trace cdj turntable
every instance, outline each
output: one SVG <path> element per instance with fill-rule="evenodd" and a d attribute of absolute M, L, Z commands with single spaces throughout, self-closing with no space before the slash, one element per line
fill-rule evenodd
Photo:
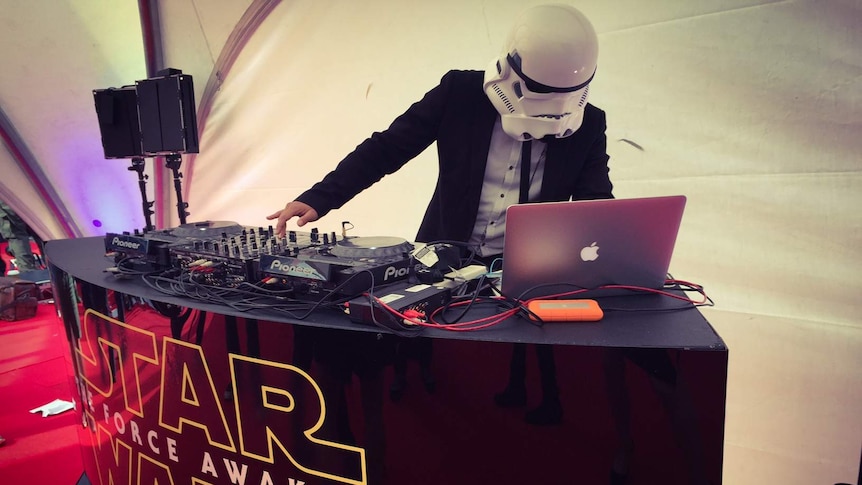
<path fill-rule="evenodd" d="M 108 233 L 105 237 L 105 251 L 115 255 L 116 261 L 128 260 L 134 261 L 136 269 L 146 269 L 155 270 L 166 269 L 172 266 L 170 247 L 174 245 L 210 242 L 220 234 L 225 236 L 238 234 L 245 229 L 236 223 L 225 221 L 206 221 L 202 222 L 184 224 L 175 228 L 165 230 L 124 232 L 120 234 Z"/>
<path fill-rule="evenodd" d="M 410 273 L 410 253 L 413 249 L 413 245 L 405 240 L 394 237 L 351 237 L 328 244 L 313 245 L 279 254 L 261 254 L 259 268 L 262 275 L 280 278 L 293 285 L 298 297 L 304 295 L 316 299 L 329 294 L 346 297 L 357 295 L 373 287 L 389 284 L 405 279 Z"/>

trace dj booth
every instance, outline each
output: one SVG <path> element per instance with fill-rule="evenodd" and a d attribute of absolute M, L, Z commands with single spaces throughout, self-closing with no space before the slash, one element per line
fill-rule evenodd
<path fill-rule="evenodd" d="M 272 293 L 270 301 L 255 299 L 178 296 L 135 275 L 116 270 L 117 260 L 105 254 L 112 244 L 125 249 L 141 242 L 135 235 L 50 241 L 45 247 L 56 301 L 66 327 L 74 369 L 80 445 L 86 473 L 92 483 L 137 484 L 468 484 L 721 483 L 728 348 L 693 304 L 663 295 L 642 293 L 598 298 L 605 317 L 599 322 L 550 322 L 538 325 L 521 316 L 511 316 L 485 328 L 376 325 L 345 313 L 351 306 L 294 305 L 291 299 Z M 227 246 L 181 245 L 154 237 L 142 242 L 171 244 L 173 263 L 196 265 L 195 252 L 216 252 L 233 265 L 230 277 L 267 280 L 289 274 L 255 273 L 249 262 L 278 271 L 289 262 L 261 256 L 262 247 L 252 259 Z M 469 320 L 494 319 L 493 306 L 464 307 L 462 317 Z"/>

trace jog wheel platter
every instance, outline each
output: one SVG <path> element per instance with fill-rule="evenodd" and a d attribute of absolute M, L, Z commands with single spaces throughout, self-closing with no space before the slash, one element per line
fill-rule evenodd
<path fill-rule="evenodd" d="M 231 235 L 242 233 L 244 227 L 234 222 L 226 221 L 205 221 L 199 222 L 183 224 L 169 231 L 173 236 L 198 239 L 207 239 L 216 238 L 224 234 Z"/>
<path fill-rule="evenodd" d="M 353 237 L 339 241 L 331 248 L 330 253 L 335 256 L 343 258 L 370 259 L 386 258 L 403 255 L 410 252 L 413 248 L 412 244 L 403 239 L 395 237 Z"/>

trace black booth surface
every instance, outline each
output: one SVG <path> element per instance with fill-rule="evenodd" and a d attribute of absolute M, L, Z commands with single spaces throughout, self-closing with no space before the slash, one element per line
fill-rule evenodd
<path fill-rule="evenodd" d="M 133 279 L 118 279 L 103 270 L 110 265 L 99 237 L 48 242 L 46 249 L 56 301 L 67 329 L 82 426 L 78 431 L 86 473 L 93 484 L 286 484 L 602 484 L 607 483 L 658 484 L 721 483 L 728 350 L 697 309 L 671 311 L 662 297 L 636 296 L 611 298 L 603 304 L 638 311 L 607 311 L 602 322 L 547 324 L 541 328 L 515 317 L 493 328 L 468 333 L 431 329 L 414 338 L 397 336 L 329 311 L 300 320 L 263 310 L 248 311 L 164 295 Z"/>

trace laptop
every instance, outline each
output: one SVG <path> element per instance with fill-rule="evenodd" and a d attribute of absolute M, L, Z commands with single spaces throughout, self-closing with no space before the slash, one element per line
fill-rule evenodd
<path fill-rule="evenodd" d="M 501 289 L 506 296 L 525 300 L 581 289 L 594 289 L 604 285 L 624 285 L 657 289 L 664 286 L 686 201 L 685 195 L 658 197 L 518 204 L 507 209 Z M 627 292 L 603 290 L 576 295 L 572 298 L 585 298 Z"/>

